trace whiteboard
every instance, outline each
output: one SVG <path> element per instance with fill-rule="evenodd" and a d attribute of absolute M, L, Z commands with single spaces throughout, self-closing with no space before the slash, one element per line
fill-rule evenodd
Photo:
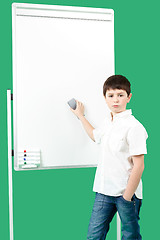
<path fill-rule="evenodd" d="M 95 129 L 98 125 L 99 126 L 109 112 L 103 96 L 103 83 L 109 76 L 114 74 L 114 10 L 108 9 L 64 6 L 12 3 L 12 10 L 13 74 L 13 110 L 14 142 L 14 166 L 15 170 L 79 167 L 88 167 L 97 166 L 100 150 L 100 146 L 90 139 L 84 129 L 79 119 L 71 112 L 67 103 L 72 97 L 83 103 L 85 108 L 85 116 Z M 23 164 L 23 155 L 25 151 L 27 152 L 28 162 Z M 34 160 L 39 163 L 34 165 Z M 28 164 L 30 160 L 32 164 Z"/>

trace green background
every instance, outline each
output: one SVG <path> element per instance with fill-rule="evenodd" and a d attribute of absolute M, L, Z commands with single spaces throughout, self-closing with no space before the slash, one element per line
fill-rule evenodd
<path fill-rule="evenodd" d="M 141 232 L 144 240 L 158 239 L 159 233 L 159 199 L 160 195 L 159 190 L 159 175 L 160 163 L 158 154 L 159 142 L 159 89 L 160 85 L 159 74 L 159 59 L 160 51 L 159 45 L 160 41 L 159 28 L 159 12 L 160 4 L 158 0 L 146 1 L 112 0 L 62 0 L 56 1 L 52 0 L 42 1 L 35 0 L 34 2 L 28 1 L 25 3 L 37 3 L 57 5 L 80 6 L 87 7 L 110 8 L 114 9 L 115 13 L 115 66 L 116 74 L 124 74 L 131 82 L 133 96 L 127 108 L 131 108 L 134 116 L 145 126 L 149 136 L 147 143 L 148 153 L 145 157 L 145 169 L 142 177 L 143 183 L 143 192 L 144 196 L 140 216 Z M 32 171 L 17 172 L 13 171 L 14 205 L 14 232 L 15 240 L 33 240 L 37 239 L 42 240 L 47 239 L 66 240 L 64 239 L 77 240 L 85 240 L 95 195 L 92 190 L 95 168 L 80 168 L 78 169 L 64 169 Z M 8 174 L 7 149 L 7 108 L 6 93 L 7 89 L 12 89 L 12 61 L 11 8 L 12 0 L 2 1 L 0 11 L 0 75 L 0 179 L 0 239 L 5 240 L 9 240 Z M 108 237 L 111 240 L 116 240 L 116 218 L 114 218 Z"/>

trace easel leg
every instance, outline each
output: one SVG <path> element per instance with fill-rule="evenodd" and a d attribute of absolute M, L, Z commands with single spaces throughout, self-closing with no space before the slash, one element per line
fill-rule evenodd
<path fill-rule="evenodd" d="M 7 90 L 7 120 L 8 138 L 8 174 L 9 192 L 9 218 L 10 236 L 10 240 L 13 240 L 13 200 L 12 177 L 12 145 L 11 128 L 11 90 Z"/>

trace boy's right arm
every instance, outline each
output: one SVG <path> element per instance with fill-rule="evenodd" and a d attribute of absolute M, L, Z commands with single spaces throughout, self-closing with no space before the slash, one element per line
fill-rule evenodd
<path fill-rule="evenodd" d="M 94 141 L 95 141 L 93 134 L 94 127 L 92 126 L 84 116 L 84 105 L 80 102 L 76 100 L 77 106 L 75 110 L 74 111 L 71 107 L 70 109 L 79 119 L 81 121 L 84 128 L 90 138 Z"/>
<path fill-rule="evenodd" d="M 90 138 L 94 141 L 95 141 L 93 134 L 94 127 L 92 126 L 84 116 L 80 116 L 79 118 L 82 123 L 85 130 Z"/>

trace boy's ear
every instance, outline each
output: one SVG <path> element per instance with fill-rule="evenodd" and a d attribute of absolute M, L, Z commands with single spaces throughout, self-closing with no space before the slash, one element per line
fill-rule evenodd
<path fill-rule="evenodd" d="M 128 99 L 127 103 L 129 103 L 132 96 L 132 93 L 130 93 L 128 97 Z"/>

